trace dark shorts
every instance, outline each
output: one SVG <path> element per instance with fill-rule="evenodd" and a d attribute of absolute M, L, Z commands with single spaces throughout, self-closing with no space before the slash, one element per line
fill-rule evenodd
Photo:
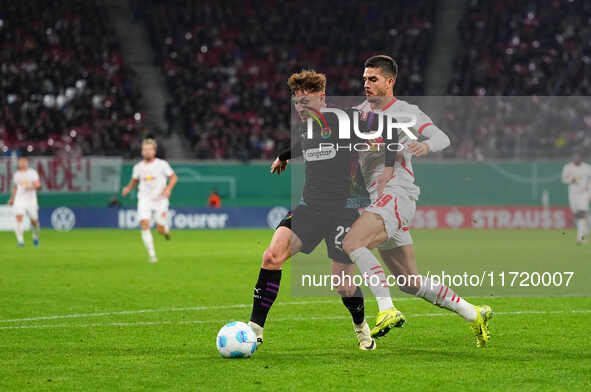
<path fill-rule="evenodd" d="M 294 211 L 290 211 L 279 223 L 278 227 L 286 227 L 293 231 L 303 243 L 300 252 L 307 254 L 311 253 L 324 238 L 327 248 L 327 253 L 329 258 L 337 262 L 347 264 L 352 264 L 352 262 L 346 253 L 342 249 L 342 241 L 352 225 L 359 216 L 358 209 L 345 208 L 341 210 L 334 211 L 318 210 L 308 206 L 303 205 L 299 205 Z"/>

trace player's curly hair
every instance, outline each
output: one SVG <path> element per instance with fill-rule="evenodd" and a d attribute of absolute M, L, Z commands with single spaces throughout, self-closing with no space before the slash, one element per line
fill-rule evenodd
<path fill-rule="evenodd" d="M 316 72 L 317 71 L 311 69 L 309 70 L 302 70 L 301 72 L 292 74 L 289 78 L 287 82 L 292 94 L 296 94 L 296 91 L 315 92 L 324 92 L 326 87 L 326 77 L 324 74 Z"/>

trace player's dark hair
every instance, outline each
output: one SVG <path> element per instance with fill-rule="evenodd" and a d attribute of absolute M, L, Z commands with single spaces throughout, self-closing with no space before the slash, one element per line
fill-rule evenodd
<path fill-rule="evenodd" d="M 398 66 L 396 62 L 392 57 L 385 55 L 377 55 L 369 58 L 365 61 L 364 68 L 378 68 L 384 73 L 393 77 L 396 77 L 398 72 Z"/>

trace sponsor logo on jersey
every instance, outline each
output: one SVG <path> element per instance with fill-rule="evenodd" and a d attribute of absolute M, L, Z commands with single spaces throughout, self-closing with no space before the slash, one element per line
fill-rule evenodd
<path fill-rule="evenodd" d="M 305 160 L 309 162 L 314 161 L 328 160 L 336 157 L 336 149 L 333 147 L 326 148 L 316 148 L 308 149 L 304 151 L 304 156 Z"/>

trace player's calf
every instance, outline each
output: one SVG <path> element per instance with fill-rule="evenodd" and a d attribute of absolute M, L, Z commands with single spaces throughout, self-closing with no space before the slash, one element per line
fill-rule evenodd
<path fill-rule="evenodd" d="M 32 238 L 34 247 L 35 246 L 39 246 L 40 244 L 39 239 L 40 225 L 38 220 L 33 220 L 32 218 L 31 222 Z"/>
<path fill-rule="evenodd" d="M 157 224 L 157 230 L 159 233 L 159 234 L 163 235 L 166 240 L 170 240 L 170 230 L 167 225 L 165 225 Z"/>
<path fill-rule="evenodd" d="M 149 256 L 149 263 L 156 263 L 157 259 L 152 234 L 149 228 L 149 220 L 141 220 L 140 227 L 141 225 L 141 234 L 142 240 L 147 251 Z"/>
<path fill-rule="evenodd" d="M 281 254 L 273 249 L 269 248 L 263 252 L 262 261 L 262 268 L 270 270 L 281 270 L 282 266 L 287 259 L 281 256 Z"/>
<path fill-rule="evenodd" d="M 476 307 L 465 300 L 457 294 L 451 288 L 424 276 L 420 276 L 421 286 L 416 295 L 440 307 L 453 311 L 463 317 L 466 321 L 471 322 L 475 321 L 477 318 L 477 312 Z"/>
<path fill-rule="evenodd" d="M 387 237 L 383 224 L 380 217 L 371 213 L 364 213 L 353 225 L 343 240 L 343 249 L 357 266 L 362 275 L 365 277 L 369 287 L 376 298 L 380 312 L 386 311 L 394 308 L 390 295 L 385 273 L 382 266 L 369 249 L 384 241 Z"/>
<path fill-rule="evenodd" d="M 284 263 L 290 256 L 290 239 L 292 235 L 292 231 L 284 227 L 279 227 L 275 233 L 268 249 L 264 251 L 262 259 L 262 264 L 254 290 L 252 311 L 249 323 L 257 335 L 257 339 L 259 346 L 263 341 L 263 330 L 269 311 L 277 297 L 280 286 L 281 276 L 281 268 Z"/>
<path fill-rule="evenodd" d="M 578 245 L 583 244 L 587 242 L 589 234 L 588 220 L 586 211 L 578 211 L 574 216 L 576 224 L 577 234 L 576 241 Z"/>
<path fill-rule="evenodd" d="M 14 230 L 16 238 L 17 238 L 17 246 L 22 247 L 24 246 L 24 234 L 23 219 L 23 215 L 17 215 L 16 218 L 16 222 Z"/>

